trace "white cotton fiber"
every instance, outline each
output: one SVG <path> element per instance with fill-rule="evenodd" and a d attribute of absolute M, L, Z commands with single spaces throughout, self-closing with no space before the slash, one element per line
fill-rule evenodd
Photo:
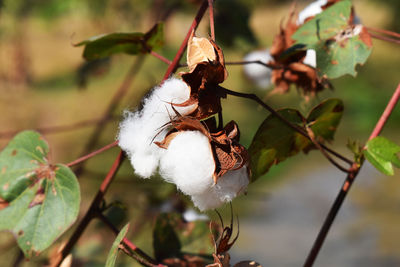
<path fill-rule="evenodd" d="M 268 88 L 271 84 L 271 69 L 260 64 L 256 63 L 250 64 L 244 64 L 244 72 L 246 76 L 258 86 L 262 88 Z M 254 51 L 248 54 L 244 57 L 244 61 L 260 61 L 264 63 L 268 63 L 274 60 L 270 54 L 268 49 L 264 50 Z"/>
<path fill-rule="evenodd" d="M 308 49 L 306 52 L 306 55 L 304 59 L 303 58 L 303 63 L 308 65 L 314 68 L 316 68 L 316 51 L 312 49 Z"/>
<path fill-rule="evenodd" d="M 212 176 L 215 169 L 215 163 L 208 138 L 199 131 L 186 131 L 178 134 L 171 142 L 162 157 L 160 163 L 160 174 L 165 180 L 176 184 L 177 188 L 187 195 L 201 194 L 206 191 L 212 186 L 213 182 Z"/>
<path fill-rule="evenodd" d="M 246 165 L 239 170 L 229 171 L 224 175 L 218 179 L 218 182 L 206 191 L 201 194 L 192 195 L 192 200 L 195 206 L 199 208 L 202 211 L 217 208 L 223 204 L 232 201 L 235 197 L 239 195 L 245 191 L 249 182 L 249 178 Z"/>
<path fill-rule="evenodd" d="M 142 177 L 147 178 L 154 174 L 158 166 L 160 157 L 165 151 L 153 143 L 153 141 L 160 141 L 164 139 L 167 129 L 165 129 L 160 133 L 162 127 L 176 116 L 171 106 L 171 103 L 181 103 L 187 100 L 190 94 L 190 89 L 183 81 L 175 78 L 171 78 L 163 83 L 161 86 L 155 88 L 147 99 L 144 100 L 143 110 L 133 112 L 125 111 L 123 120 L 120 125 L 120 131 L 118 137 L 119 145 L 127 154 L 136 173 Z M 176 110 L 182 115 L 186 115 L 194 109 L 193 105 L 188 107 L 176 107 Z"/>
<path fill-rule="evenodd" d="M 208 221 L 211 219 L 205 214 L 200 213 L 193 209 L 188 209 L 182 214 L 184 219 L 188 222 L 201 221 Z"/>
<path fill-rule="evenodd" d="M 327 4 L 327 0 L 317 0 L 310 4 L 302 10 L 299 14 L 297 23 L 298 25 L 302 25 L 305 21 L 307 18 L 312 17 L 322 12 L 323 11 L 321 7 Z"/>

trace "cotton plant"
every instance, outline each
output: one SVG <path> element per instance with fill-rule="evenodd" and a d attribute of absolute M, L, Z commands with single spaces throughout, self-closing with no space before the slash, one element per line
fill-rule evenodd
<path fill-rule="evenodd" d="M 190 197 L 196 207 L 202 211 L 216 208 L 227 202 L 231 202 L 234 198 L 245 191 L 249 181 L 247 151 L 239 142 L 239 129 L 235 122 L 231 121 L 224 127 L 216 127 L 214 115 L 222 110 L 220 100 L 221 96 L 215 93 L 215 87 L 226 79 L 227 75 L 222 52 L 214 42 L 205 38 L 199 38 L 192 35 L 188 45 L 188 62 L 189 72 L 181 73 L 182 79 L 176 78 L 170 78 L 159 86 L 154 88 L 150 94 L 143 102 L 143 108 L 134 112 L 125 111 L 123 120 L 120 125 L 120 131 L 117 138 L 120 146 L 127 154 L 136 174 L 143 178 L 149 178 L 158 171 L 165 181 L 176 184 L 178 190 Z"/>

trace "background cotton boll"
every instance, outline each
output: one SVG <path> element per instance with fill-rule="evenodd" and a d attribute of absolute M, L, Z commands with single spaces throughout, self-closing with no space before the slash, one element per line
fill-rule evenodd
<path fill-rule="evenodd" d="M 310 4 L 299 13 L 298 18 L 297 24 L 300 25 L 304 23 L 307 18 L 314 16 L 322 12 L 323 11 L 321 7 L 327 4 L 327 0 L 319 0 Z"/>
<path fill-rule="evenodd" d="M 303 63 L 308 65 L 314 68 L 316 68 L 316 51 L 312 49 L 308 49 L 306 52 L 306 55 L 304 59 L 303 58 Z"/>
<path fill-rule="evenodd" d="M 258 86 L 262 88 L 268 88 L 271 84 L 271 69 L 264 66 L 256 63 L 250 64 L 244 64 L 244 72 L 246 76 Z M 254 51 L 248 54 L 244 57 L 244 61 L 260 61 L 264 63 L 268 63 L 268 62 L 273 60 L 270 54 L 268 49 L 264 50 Z"/>
<path fill-rule="evenodd" d="M 196 211 L 193 209 L 188 209 L 183 213 L 183 217 L 185 221 L 189 222 L 198 221 L 207 221 L 211 219 L 205 214 L 200 213 Z"/>
<path fill-rule="evenodd" d="M 235 197 L 244 192 L 247 187 L 249 183 L 249 178 L 246 165 L 238 170 L 233 170 L 229 171 L 219 179 L 216 185 L 214 185 L 214 189 L 218 197 L 221 201 L 228 202 L 232 201 Z"/>
<path fill-rule="evenodd" d="M 160 174 L 166 181 L 175 183 L 179 190 L 188 195 L 200 194 L 208 190 L 212 186 L 213 182 L 212 176 L 215 168 L 215 163 L 208 138 L 199 131 L 186 131 L 180 133 L 172 140 L 164 154 L 162 155 L 160 163 Z"/>

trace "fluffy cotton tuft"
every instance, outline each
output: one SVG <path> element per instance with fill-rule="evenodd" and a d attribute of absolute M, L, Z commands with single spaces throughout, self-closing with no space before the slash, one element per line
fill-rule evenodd
<path fill-rule="evenodd" d="M 322 6 L 326 5 L 327 4 L 327 0 L 317 0 L 310 4 L 306 7 L 299 13 L 298 18 L 297 24 L 300 25 L 304 23 L 307 18 L 314 16 L 322 12 Z"/>
<path fill-rule="evenodd" d="M 271 84 L 271 69 L 256 63 L 248 64 L 244 65 L 244 72 L 247 77 L 251 80 L 258 86 L 262 88 L 268 88 Z M 272 56 L 270 54 L 268 49 L 264 50 L 254 51 L 245 56 L 244 59 L 246 61 L 256 61 L 258 60 L 264 63 L 267 63 L 273 60 Z"/>
<path fill-rule="evenodd" d="M 215 164 L 210 144 L 208 138 L 199 131 L 186 131 L 178 134 L 171 142 L 162 157 L 160 163 L 160 174 L 165 180 L 176 184 L 177 188 L 187 195 L 201 194 L 209 189 L 213 185 L 213 181 L 212 177 L 215 169 Z"/>
<path fill-rule="evenodd" d="M 135 170 L 135 173 L 144 178 L 149 178 L 156 170 L 161 156 L 165 151 L 153 143 L 153 141 L 161 141 L 165 136 L 167 129 L 160 132 L 162 126 L 170 121 L 171 117 L 175 117 L 175 113 L 172 108 L 171 103 L 181 103 L 187 100 L 190 95 L 190 89 L 183 81 L 175 78 L 171 78 L 158 87 L 154 88 L 152 92 L 148 98 L 144 100 L 143 110 L 133 112 L 125 111 L 123 120 L 120 125 L 120 131 L 118 137 L 119 145 L 127 154 L 130 159 L 131 163 Z M 182 115 L 186 115 L 194 109 L 193 105 L 188 107 L 176 107 L 175 109 Z"/>

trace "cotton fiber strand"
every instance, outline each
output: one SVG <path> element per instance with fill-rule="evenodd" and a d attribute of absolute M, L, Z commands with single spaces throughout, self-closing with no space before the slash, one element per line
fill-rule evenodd
<path fill-rule="evenodd" d="M 268 88 L 271 84 L 271 69 L 267 67 L 257 63 L 250 64 L 244 64 L 244 72 L 247 77 L 251 80 L 258 86 L 262 88 Z M 244 61 L 260 61 L 266 64 L 274 59 L 271 56 L 268 49 L 265 50 L 254 51 L 248 54 L 244 57 Z"/>
<path fill-rule="evenodd" d="M 171 103 L 181 103 L 187 100 L 190 95 L 190 89 L 183 81 L 175 78 L 171 78 L 158 87 L 154 88 L 150 95 L 144 102 L 142 110 L 133 112 L 125 111 L 123 120 L 120 125 L 120 131 L 118 136 L 119 146 L 127 153 L 136 174 L 144 178 L 149 178 L 157 169 L 160 157 L 165 151 L 153 143 L 155 141 L 160 141 L 164 139 L 167 129 L 161 130 L 163 126 L 176 116 L 175 112 L 172 108 Z M 174 107 L 182 115 L 187 115 L 196 107 L 190 106 L 188 107 Z"/>
<path fill-rule="evenodd" d="M 162 155 L 160 163 L 160 175 L 167 181 L 176 184 L 177 188 L 185 194 L 189 195 L 200 194 L 210 189 L 213 184 L 213 178 L 212 178 L 215 168 L 215 164 L 209 140 L 205 135 L 198 131 L 186 131 L 180 133 L 172 140 L 164 154 Z"/>

